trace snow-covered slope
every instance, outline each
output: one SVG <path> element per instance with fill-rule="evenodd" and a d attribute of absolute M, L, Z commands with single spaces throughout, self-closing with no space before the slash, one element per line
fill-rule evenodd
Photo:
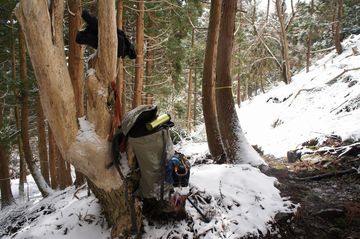
<path fill-rule="evenodd" d="M 311 66 L 309 73 L 303 71 L 293 77 L 291 84 L 278 86 L 263 94 L 243 103 L 238 111 L 239 118 L 247 137 L 251 144 L 260 146 L 266 154 L 271 154 L 277 157 L 285 157 L 287 151 L 294 149 L 300 144 L 315 137 L 321 138 L 326 135 L 336 134 L 344 139 L 360 140 L 360 54 L 354 55 L 352 51 L 353 46 L 360 50 L 360 35 L 353 35 L 343 42 L 344 52 L 338 56 L 334 50 Z"/>

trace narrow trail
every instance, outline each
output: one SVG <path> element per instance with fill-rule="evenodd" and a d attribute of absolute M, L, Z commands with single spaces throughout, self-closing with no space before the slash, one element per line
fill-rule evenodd
<path fill-rule="evenodd" d="M 358 158 L 352 158 L 345 162 L 352 162 L 339 166 L 310 171 L 306 170 L 296 170 L 296 164 L 300 164 L 304 162 L 289 164 L 283 159 L 276 160 L 266 159 L 270 167 L 264 173 L 270 176 L 276 177 L 280 183 L 278 187 L 283 197 L 288 197 L 295 203 L 300 205 L 296 214 L 278 214 L 275 218 L 276 222 L 273 226 L 277 228 L 278 233 L 273 235 L 268 235 L 264 238 L 325 239 L 339 238 L 354 239 L 360 238 L 360 174 L 354 172 L 339 176 L 334 176 L 317 180 L 300 180 L 296 179 L 332 172 L 353 166 L 359 167 L 360 162 Z"/>

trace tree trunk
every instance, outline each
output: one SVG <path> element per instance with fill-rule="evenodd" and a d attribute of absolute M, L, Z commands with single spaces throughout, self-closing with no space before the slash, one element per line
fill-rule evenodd
<path fill-rule="evenodd" d="M 192 107 L 191 107 L 193 91 L 192 73 L 192 70 L 190 66 L 188 76 L 188 89 L 187 106 L 187 117 L 186 119 L 187 131 L 190 133 L 192 129 L 192 118 L 191 113 Z"/>
<path fill-rule="evenodd" d="M 195 67 L 194 72 L 194 88 L 193 95 L 194 99 L 193 106 L 193 124 L 194 128 L 196 126 L 197 116 L 197 90 L 198 92 L 197 85 L 197 71 Z"/>
<path fill-rule="evenodd" d="M 0 181 L 1 203 L 1 209 L 14 203 L 14 199 L 12 194 L 10 180 L 11 179 L 9 165 L 9 152 L 7 147 L 6 142 L 0 142 Z M 3 106 L 1 102 L 0 103 L 0 129 L 2 129 L 3 123 Z"/>
<path fill-rule="evenodd" d="M 134 94 L 132 107 L 134 108 L 139 105 L 141 104 L 141 98 L 143 90 L 144 66 L 144 0 L 139 0 L 138 3 L 137 19 L 136 32 L 136 45 L 137 55 L 135 65 L 136 66 L 135 73 L 135 79 Z"/>
<path fill-rule="evenodd" d="M 219 29 L 221 10 L 221 0 L 212 0 L 211 3 L 210 16 L 210 20 L 208 30 L 207 43 L 205 53 L 204 63 L 203 70 L 202 89 L 203 95 L 202 100 L 203 112 L 207 137 L 208 145 L 210 153 L 215 161 L 219 161 L 220 158 L 224 153 L 220 137 L 218 126 L 216 106 L 215 95 L 215 75 L 217 52 L 218 39 L 219 33 Z"/>
<path fill-rule="evenodd" d="M 36 104 L 37 116 L 37 121 L 38 141 L 38 149 L 39 153 L 40 167 L 41 173 L 45 180 L 48 185 L 50 185 L 49 170 L 48 156 L 47 147 L 46 135 L 45 126 L 45 119 L 43 111 L 41 105 L 40 98 L 38 97 L 35 99 L 37 100 Z"/>
<path fill-rule="evenodd" d="M 62 190 L 71 185 L 73 180 L 69 180 L 69 176 L 70 178 L 71 179 L 70 172 L 68 169 L 67 163 L 64 160 L 58 148 L 59 147 L 56 147 L 57 169 L 57 177 L 59 185 L 59 188 Z"/>
<path fill-rule="evenodd" d="M 81 26 L 82 0 L 68 0 L 68 6 L 70 10 L 75 15 L 69 14 L 69 50 L 68 67 L 71 80 L 74 92 L 76 106 L 77 118 L 83 117 L 85 113 L 84 104 L 84 66 L 83 62 L 81 58 L 83 54 L 81 45 L 77 44 L 75 40 L 77 32 L 80 30 Z M 76 176 L 75 182 L 76 188 L 85 183 L 85 178 L 83 174 L 77 171 L 75 172 Z"/>
<path fill-rule="evenodd" d="M 16 72 L 16 56 L 15 43 L 16 45 L 15 38 L 15 34 L 13 30 L 14 28 L 13 24 L 14 20 L 15 19 L 11 18 L 11 51 L 12 77 L 12 78 L 14 82 L 14 90 L 13 88 L 15 99 L 16 97 L 16 104 L 14 108 L 15 115 L 16 125 L 17 130 L 21 131 L 20 116 L 20 106 L 19 108 L 20 103 L 18 102 L 20 94 L 19 93 L 19 89 L 15 87 L 17 79 Z M 19 163 L 20 167 L 19 184 L 19 196 L 21 199 L 25 198 L 24 185 L 26 181 L 26 164 L 24 156 L 22 142 L 21 135 L 17 136 L 18 145 L 19 159 L 20 157 Z"/>
<path fill-rule="evenodd" d="M 231 63 L 232 55 L 233 41 L 234 37 L 233 33 L 235 22 L 236 5 L 237 1 L 235 0 L 226 0 L 228 1 L 223 1 L 220 25 L 219 39 L 217 51 L 218 52 L 216 64 L 216 103 L 219 126 L 222 142 L 228 162 L 249 163 L 254 165 L 258 165 L 263 163 L 259 156 L 247 141 L 242 131 L 237 115 L 233 98 L 232 91 Z"/>
<path fill-rule="evenodd" d="M 123 182 L 114 167 L 108 169 L 107 166 L 111 160 L 110 145 L 107 140 L 107 136 L 110 126 L 110 115 L 106 105 L 110 81 L 115 79 L 116 73 L 117 46 L 115 8 L 115 1 L 111 0 L 98 1 L 99 33 L 99 47 L 97 52 L 98 56 L 96 62 L 94 75 L 90 75 L 87 80 L 88 100 L 87 118 L 77 121 L 74 93 L 65 59 L 63 42 L 52 41 L 53 35 L 49 13 L 46 2 L 41 0 L 22 0 L 17 6 L 15 13 L 22 27 L 25 34 L 31 60 L 39 87 L 39 91 L 45 114 L 51 127 L 56 142 L 64 159 L 73 164 L 75 168 L 86 176 L 93 192 L 99 199 L 109 224 L 113 226 L 113 235 L 119 236 L 120 234 L 127 235 L 131 228 L 129 208 L 125 204 Z M 63 0 L 55 3 L 64 5 Z M 141 220 L 139 212 L 137 219 Z M 135 211 L 140 212 L 138 206 Z M 60 6 L 58 11 L 62 13 Z"/>
<path fill-rule="evenodd" d="M 126 106 L 125 87 L 125 81 L 124 66 L 124 62 L 122 58 L 118 58 L 117 61 L 117 70 L 116 83 L 118 92 L 118 96 L 120 99 L 121 111 L 121 115 L 125 115 L 124 114 L 126 110 Z M 117 22 L 117 26 L 119 29 L 123 29 L 123 0 L 118 0 L 117 3 L 117 18 L 116 16 Z"/>
<path fill-rule="evenodd" d="M 311 18 L 311 23 L 308 30 L 307 43 L 306 61 L 306 72 L 309 72 L 311 56 L 312 37 L 312 26 L 313 22 L 312 17 L 313 19 L 314 4 L 314 0 L 311 0 L 309 13 Z"/>
<path fill-rule="evenodd" d="M 336 5 L 337 3 L 336 10 L 336 16 L 334 29 L 335 31 L 334 33 L 335 47 L 337 54 L 341 54 L 343 50 L 341 44 L 341 37 L 340 35 L 342 22 L 343 8 L 343 4 L 344 0 L 336 0 Z"/>
<path fill-rule="evenodd" d="M 22 103 L 21 108 L 21 136 L 25 159 L 30 172 L 33 177 L 36 184 L 43 197 L 47 197 L 51 192 L 50 188 L 45 181 L 38 168 L 34 159 L 31 151 L 29 131 L 29 124 L 28 119 L 29 115 L 28 88 L 27 69 L 26 54 L 26 49 L 24 36 L 21 31 L 19 35 L 20 65 L 20 78 L 23 83 L 23 87 L 21 95 L 21 99 Z"/>
<path fill-rule="evenodd" d="M 59 184 L 58 182 L 57 175 L 57 162 L 56 145 L 52 131 L 49 125 L 48 127 L 48 135 L 49 153 L 49 167 L 51 183 L 51 188 L 53 189 L 57 189 Z"/>
<path fill-rule="evenodd" d="M 276 9 L 280 25 L 280 39 L 282 51 L 282 63 L 283 79 L 286 84 L 289 84 L 291 81 L 291 73 L 289 57 L 288 41 L 287 36 L 285 21 L 285 11 L 282 4 L 284 0 L 276 0 Z"/>

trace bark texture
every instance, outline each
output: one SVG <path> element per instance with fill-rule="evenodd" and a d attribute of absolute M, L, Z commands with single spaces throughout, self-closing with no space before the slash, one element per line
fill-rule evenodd
<path fill-rule="evenodd" d="M 40 167 L 41 173 L 45 180 L 48 185 L 50 185 L 49 169 L 48 154 L 47 150 L 46 131 L 46 127 L 44 114 L 41 105 L 40 99 L 41 98 L 37 97 L 36 107 L 37 115 L 37 121 L 38 141 L 38 149 L 39 153 Z"/>
<path fill-rule="evenodd" d="M 335 21 L 334 32 L 335 48 L 337 53 L 340 54 L 341 54 L 343 50 L 341 44 L 341 35 L 340 37 L 342 19 L 343 11 L 343 6 L 344 0 L 335 0 L 336 2 L 336 11 L 335 16 L 336 14 Z"/>
<path fill-rule="evenodd" d="M 1 204 L 1 208 L 3 208 L 10 205 L 15 202 L 14 201 L 14 200 L 11 189 L 10 179 L 9 162 L 9 158 L 7 146 L 5 142 L 0 141 L 0 182 Z M 0 129 L 2 128 L 3 124 L 3 107 L 1 103 L 0 104 Z"/>
<path fill-rule="evenodd" d="M 110 145 L 107 140 L 107 133 L 110 126 L 110 115 L 106 106 L 108 93 L 108 88 L 110 81 L 115 79 L 117 54 L 115 50 L 117 46 L 115 15 L 115 1 L 111 0 L 98 1 L 99 33 L 99 47 L 97 52 L 98 56 L 95 65 L 96 72 L 87 79 L 88 105 L 87 118 L 77 121 L 75 99 L 70 77 L 65 59 L 62 41 L 53 41 L 53 34 L 50 17 L 46 2 L 42 0 L 22 0 L 17 6 L 15 13 L 22 27 L 25 34 L 30 56 L 38 83 L 41 100 L 45 114 L 49 122 L 55 140 L 64 159 L 73 165 L 89 179 L 94 194 L 99 198 L 108 221 L 113 227 L 114 236 L 127 235 L 130 222 L 129 210 L 125 206 L 125 200 L 123 196 L 122 180 L 114 168 L 106 169 L 111 160 Z M 64 7 L 59 6 L 53 16 L 60 15 L 60 9 Z M 57 4 L 63 5 L 64 1 L 56 1 Z"/>
<path fill-rule="evenodd" d="M 46 183 L 43 177 L 36 164 L 35 158 L 33 156 L 30 144 L 29 125 L 29 106 L 28 87 L 29 83 L 27 77 L 27 72 L 26 49 L 24 36 L 21 32 L 19 35 L 20 67 L 20 78 L 23 84 L 23 88 L 21 92 L 21 136 L 24 154 L 25 160 L 27 164 L 28 168 L 30 172 L 33 177 L 36 184 L 43 197 L 47 197 L 51 193 L 51 189 Z"/>
<path fill-rule="evenodd" d="M 212 0 L 211 3 L 210 16 L 210 20 L 208 30 L 207 43 L 205 53 L 203 72 L 202 87 L 203 96 L 202 99 L 203 112 L 206 130 L 208 144 L 209 150 L 212 156 L 215 160 L 219 159 L 224 152 L 223 150 L 218 127 L 217 114 L 215 96 L 215 75 L 218 39 L 220 22 L 221 8 L 221 0 Z"/>
<path fill-rule="evenodd" d="M 232 57 L 233 40 L 234 36 L 233 34 L 236 8 L 236 0 L 223 1 L 220 24 L 219 41 L 217 50 L 218 54 L 216 64 L 216 103 L 219 126 L 223 147 L 226 154 L 226 157 L 229 162 L 245 163 L 249 163 L 253 165 L 259 165 L 265 163 L 247 141 L 241 128 L 239 120 L 235 109 L 235 105 L 232 93 L 231 61 Z"/>
<path fill-rule="evenodd" d="M 76 43 L 76 33 L 80 30 L 81 26 L 82 0 L 68 0 L 68 5 L 69 9 L 73 14 L 69 14 L 69 48 L 68 67 L 74 92 L 76 106 L 77 118 L 84 116 L 85 112 L 84 103 L 84 64 L 82 58 L 83 53 L 81 45 Z M 83 174 L 78 171 L 75 171 L 76 177 L 75 184 L 77 187 L 85 183 L 85 178 Z"/>
<path fill-rule="evenodd" d="M 286 84 L 289 84 L 291 81 L 291 74 L 289 58 L 289 45 L 287 37 L 286 27 L 285 18 L 285 9 L 283 8 L 284 4 L 282 4 L 284 0 L 276 0 L 276 10 L 280 26 L 280 38 L 282 54 L 282 65 L 283 79 Z"/>
<path fill-rule="evenodd" d="M 134 108 L 139 105 L 141 104 L 141 98 L 143 90 L 144 72 L 144 0 L 139 0 L 137 4 L 138 4 L 137 20 L 136 31 L 136 47 L 137 55 L 135 65 L 136 66 L 135 73 L 135 79 L 134 94 L 132 107 Z"/>

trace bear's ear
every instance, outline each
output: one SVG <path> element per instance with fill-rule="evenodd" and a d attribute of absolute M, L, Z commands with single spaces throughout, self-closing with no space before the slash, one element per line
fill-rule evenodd
<path fill-rule="evenodd" d="M 85 30 L 97 35 L 98 33 L 98 20 L 95 16 L 91 15 L 88 11 L 84 9 L 82 12 L 82 17 L 86 23 L 87 25 Z"/>

